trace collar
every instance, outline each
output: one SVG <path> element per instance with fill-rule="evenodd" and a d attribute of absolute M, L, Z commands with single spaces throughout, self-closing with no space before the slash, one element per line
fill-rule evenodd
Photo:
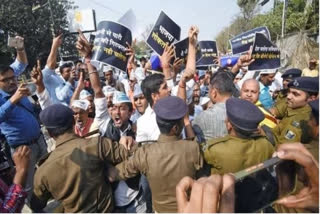
<path fill-rule="evenodd" d="M 123 131 L 120 129 L 119 128 L 120 132 L 120 136 L 126 136 L 126 133 L 132 129 L 130 122 L 128 120 L 128 124 L 127 128 Z"/>
<path fill-rule="evenodd" d="M 12 95 L 9 94 L 1 89 L 0 90 L 0 95 L 4 98 L 12 96 Z"/>
<path fill-rule="evenodd" d="M 147 114 L 151 115 L 154 114 L 154 110 L 152 109 L 150 105 L 149 104 L 145 111 L 144 115 Z"/>
<path fill-rule="evenodd" d="M 59 137 L 56 141 L 56 148 L 74 139 L 80 138 L 79 137 L 72 133 L 73 134 L 69 133 L 66 133 L 68 134 L 65 134 Z"/>
<path fill-rule="evenodd" d="M 269 86 L 266 86 L 259 81 L 260 91 L 261 92 L 263 90 L 269 89 Z"/>
<path fill-rule="evenodd" d="M 159 144 L 160 143 L 164 143 L 177 141 L 180 140 L 177 136 L 170 136 L 162 134 L 161 133 L 158 139 Z"/>
<path fill-rule="evenodd" d="M 310 113 L 311 111 L 311 107 L 307 104 L 306 106 L 294 109 L 288 107 L 287 110 L 287 114 L 288 116 L 292 116 L 301 114 L 306 113 Z"/>

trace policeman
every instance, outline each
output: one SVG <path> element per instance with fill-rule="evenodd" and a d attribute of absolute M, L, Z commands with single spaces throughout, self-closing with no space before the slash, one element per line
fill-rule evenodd
<path fill-rule="evenodd" d="M 281 76 L 283 80 L 283 88 L 279 93 L 275 101 L 275 105 L 274 106 L 270 111 L 275 114 L 277 114 L 273 112 L 277 110 L 275 109 L 279 109 L 280 112 L 284 110 L 280 110 L 283 109 L 285 109 L 287 107 L 286 103 L 286 99 L 288 91 L 288 84 L 293 80 L 298 77 L 300 77 L 302 72 L 301 70 L 296 68 L 293 68 L 288 70 Z"/>
<path fill-rule="evenodd" d="M 183 126 L 183 119 L 188 110 L 186 103 L 180 98 L 173 96 L 171 96 L 159 99 L 154 106 L 154 111 L 156 115 L 156 119 L 160 132 L 161 133 L 157 142 L 150 144 L 146 144 L 136 150 L 131 158 L 117 165 L 118 173 L 120 179 L 127 179 L 136 175 L 140 172 L 146 176 L 149 182 L 152 194 L 153 206 L 154 211 L 159 212 L 173 213 L 177 211 L 175 188 L 178 183 L 183 177 L 187 176 L 195 178 L 196 172 L 198 170 L 202 167 L 203 161 L 198 144 L 194 141 L 188 141 L 179 139 Z"/>
<path fill-rule="evenodd" d="M 84 139 L 77 136 L 73 133 L 73 113 L 71 109 L 61 104 L 56 104 L 48 107 L 40 113 L 40 120 L 47 129 L 49 134 L 56 142 L 56 149 L 44 158 L 39 165 L 34 177 L 34 196 L 31 202 L 31 208 L 38 212 L 46 206 L 48 199 L 53 198 L 62 203 L 64 212 L 111 212 L 113 208 L 113 200 L 111 186 L 106 179 L 104 174 L 106 163 L 109 162 L 116 164 L 122 161 L 128 157 L 128 152 L 124 146 L 105 138 L 94 137 L 89 140 Z M 120 139 L 120 143 L 124 142 Z"/>
<path fill-rule="evenodd" d="M 227 136 L 210 140 L 207 145 L 207 148 L 203 147 L 205 160 L 211 167 L 211 172 L 212 174 L 216 173 L 221 174 L 233 172 L 233 173 L 254 165 L 262 162 L 272 156 L 274 149 L 270 142 L 265 137 L 261 136 L 258 127 L 259 123 L 264 119 L 264 115 L 255 105 L 248 101 L 236 98 L 229 98 L 226 103 L 226 109 L 227 115 L 226 124 L 228 132 Z"/>
<path fill-rule="evenodd" d="M 310 119 L 307 124 L 303 127 L 302 131 L 301 142 L 305 144 L 305 146 L 312 154 L 316 159 L 318 162 L 319 160 L 319 101 L 318 99 L 308 103 L 310 106 L 312 110 L 311 112 Z"/>
<path fill-rule="evenodd" d="M 317 99 L 319 88 L 319 82 L 318 78 L 308 77 L 299 77 L 293 81 L 288 84 L 289 91 L 287 97 L 287 108 L 280 111 L 280 109 L 277 109 L 279 115 L 283 116 L 283 118 L 277 126 L 273 130 L 277 143 L 294 142 L 300 142 L 301 140 L 302 129 L 301 124 L 305 124 L 309 120 L 311 109 L 307 102 Z"/>

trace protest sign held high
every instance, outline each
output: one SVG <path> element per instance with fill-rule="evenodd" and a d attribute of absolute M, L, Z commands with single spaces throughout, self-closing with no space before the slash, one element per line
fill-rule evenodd
<path fill-rule="evenodd" d="M 93 52 L 93 56 L 91 62 L 94 66 L 99 67 L 99 63 L 107 64 L 111 66 L 119 69 L 123 71 L 126 71 L 128 56 L 127 58 L 125 50 L 128 45 L 125 43 L 132 44 L 132 38 L 131 31 L 126 27 L 120 24 L 114 22 L 108 21 L 103 21 L 99 23 L 98 28 L 94 42 Z"/>
<path fill-rule="evenodd" d="M 280 52 L 279 48 L 270 41 L 261 33 L 256 33 L 255 40 L 255 42 L 253 46 L 252 57 L 252 58 L 256 60 L 251 64 L 249 65 L 248 70 L 256 70 L 271 69 L 275 69 L 280 67 Z"/>
<path fill-rule="evenodd" d="M 196 59 L 196 66 L 197 68 L 201 68 L 213 65 L 215 64 L 214 61 L 217 58 L 218 54 L 217 50 L 216 43 L 215 41 L 201 41 L 199 42 L 198 43 L 198 49 Z"/>
<path fill-rule="evenodd" d="M 162 11 L 161 11 L 160 15 L 150 33 L 149 37 L 148 37 L 146 42 L 157 54 L 162 55 L 164 48 L 166 44 L 170 45 L 175 42 L 180 40 L 181 29 L 179 25 L 178 25 L 169 17 Z"/>
<path fill-rule="evenodd" d="M 77 33 L 79 28 L 83 33 L 86 32 L 92 32 L 96 31 L 96 26 L 95 11 L 91 9 L 87 9 L 85 10 L 78 10 L 74 11 L 72 10 L 68 11 L 67 17 L 68 23 L 68 28 L 69 32 L 73 33 Z"/>
<path fill-rule="evenodd" d="M 174 44 L 176 49 L 175 50 L 176 55 L 175 58 L 178 59 L 183 59 L 185 64 L 186 57 L 187 59 L 188 51 L 189 39 L 187 38 L 184 39 Z"/>
<path fill-rule="evenodd" d="M 270 41 L 270 35 L 269 31 L 267 27 L 259 27 L 254 29 L 253 29 L 236 36 L 230 40 L 229 41 L 232 49 L 232 53 L 235 54 L 243 53 L 249 50 L 251 45 L 253 45 L 255 36 L 255 33 L 263 33 Z"/>

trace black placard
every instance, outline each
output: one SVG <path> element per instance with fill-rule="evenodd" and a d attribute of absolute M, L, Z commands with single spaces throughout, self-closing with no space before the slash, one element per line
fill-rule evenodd
<path fill-rule="evenodd" d="M 216 43 L 215 41 L 201 41 L 199 42 L 198 43 L 198 47 L 196 59 L 196 66 L 197 68 L 201 68 L 209 66 L 214 65 L 214 60 L 217 59 L 218 54 L 217 50 Z"/>
<path fill-rule="evenodd" d="M 94 42 L 93 53 L 91 63 L 98 68 L 100 63 L 107 64 L 111 66 L 121 70 L 125 72 L 127 67 L 128 55 L 127 57 L 125 51 L 127 44 L 125 43 L 132 44 L 132 38 L 131 31 L 126 27 L 120 24 L 110 21 L 103 21 L 99 23 L 98 28 Z"/>
<path fill-rule="evenodd" d="M 255 41 L 253 46 L 252 57 L 252 58 L 256 60 L 251 64 L 249 65 L 248 70 L 260 70 L 271 69 L 275 69 L 280 67 L 280 51 L 278 47 L 266 38 L 264 34 L 260 33 L 256 33 L 255 37 Z"/>
<path fill-rule="evenodd" d="M 162 11 L 161 11 L 160 15 L 157 20 L 153 28 L 150 33 L 149 37 L 148 37 L 146 42 L 157 54 L 162 55 L 163 52 L 166 44 L 171 45 L 171 44 L 180 40 L 181 29 L 179 25 L 178 25 L 169 17 Z"/>
<path fill-rule="evenodd" d="M 231 47 L 233 55 L 246 52 L 247 51 L 248 51 L 253 44 L 254 43 L 255 33 L 263 33 L 270 41 L 270 35 L 269 31 L 267 27 L 260 27 L 253 29 L 236 36 L 230 40 L 229 40 Z"/>

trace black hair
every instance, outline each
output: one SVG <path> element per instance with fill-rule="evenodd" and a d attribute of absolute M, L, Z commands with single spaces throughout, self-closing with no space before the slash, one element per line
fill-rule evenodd
<path fill-rule="evenodd" d="M 223 95 L 230 95 L 233 93 L 234 89 L 233 77 L 227 72 L 223 71 L 219 71 L 219 72 L 214 73 L 210 81 L 211 87 L 217 89 L 220 94 Z"/>
<path fill-rule="evenodd" d="M 134 111 L 133 110 L 133 105 L 130 101 L 130 103 L 126 103 L 128 107 L 130 112 Z"/>
<path fill-rule="evenodd" d="M 164 80 L 164 75 L 160 74 L 153 74 L 149 76 L 148 76 L 142 81 L 141 86 L 143 93 L 147 100 L 150 105 L 153 106 L 152 93 L 158 93 L 160 88 L 160 85 L 164 83 L 165 79 Z"/>
<path fill-rule="evenodd" d="M 176 125 L 178 125 L 181 120 L 182 119 L 176 120 L 165 120 L 161 119 L 158 117 L 156 117 L 157 124 L 162 135 L 163 134 L 169 134 L 172 128 Z"/>
<path fill-rule="evenodd" d="M 6 65 L 0 64 L 0 73 L 1 75 L 11 70 L 12 72 L 13 70 L 10 66 Z"/>
<path fill-rule="evenodd" d="M 74 61 L 75 66 L 77 63 L 81 63 L 83 62 L 79 59 L 78 59 Z"/>
<path fill-rule="evenodd" d="M 72 68 L 73 66 L 73 64 L 71 63 L 66 63 L 62 65 L 61 65 L 59 69 L 61 75 L 63 73 L 63 69 L 66 68 Z"/>
<path fill-rule="evenodd" d="M 142 61 L 147 61 L 145 57 L 141 57 L 139 61 L 141 62 Z"/>
<path fill-rule="evenodd" d="M 70 123 L 65 126 L 56 128 L 47 128 L 47 130 L 50 136 L 56 138 L 68 132 L 73 132 L 73 123 Z"/>

